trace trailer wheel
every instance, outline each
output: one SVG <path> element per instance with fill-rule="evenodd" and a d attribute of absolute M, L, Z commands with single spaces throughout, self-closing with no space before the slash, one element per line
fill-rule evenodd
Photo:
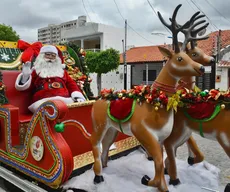
<path fill-rule="evenodd" d="M 230 183 L 228 183 L 225 188 L 224 192 L 230 192 Z"/>
<path fill-rule="evenodd" d="M 3 178 L 3 183 L 5 190 L 7 190 L 9 192 L 23 192 L 23 191 L 11 183 L 7 181 L 4 179 Z"/>

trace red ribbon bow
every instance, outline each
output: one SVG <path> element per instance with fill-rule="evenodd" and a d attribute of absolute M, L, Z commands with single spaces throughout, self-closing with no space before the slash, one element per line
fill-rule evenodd
<path fill-rule="evenodd" d="M 30 44 L 22 40 L 18 40 L 18 45 L 17 45 L 20 50 L 23 51 L 21 59 L 23 63 L 27 62 L 28 61 L 32 61 L 34 57 L 37 57 L 39 53 L 42 46 L 42 43 L 40 42 L 36 42 L 32 44 Z"/>

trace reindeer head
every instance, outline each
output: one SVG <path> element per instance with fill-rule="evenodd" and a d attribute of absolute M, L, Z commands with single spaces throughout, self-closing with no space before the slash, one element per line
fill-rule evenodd
<path fill-rule="evenodd" d="M 194 61 L 185 53 L 185 49 L 180 49 L 177 36 L 179 32 L 180 32 L 185 29 L 189 24 L 190 26 L 190 21 L 186 22 L 183 26 L 179 26 L 176 22 L 176 16 L 178 11 L 181 6 L 181 5 L 182 4 L 178 5 L 174 11 L 171 21 L 171 25 L 167 24 L 159 12 L 158 13 L 159 18 L 163 24 L 167 27 L 172 31 L 173 39 L 173 43 L 174 53 L 167 49 L 162 47 L 159 47 L 159 49 L 163 55 L 169 58 L 169 59 L 164 67 L 167 68 L 169 74 L 175 78 L 179 79 L 180 78 L 186 75 L 187 76 L 199 76 L 203 74 L 205 69 L 203 65 Z M 185 37 L 186 38 L 184 43 L 187 45 L 188 40 L 189 36 Z M 184 46 L 183 44 L 182 47 Z"/>
<path fill-rule="evenodd" d="M 198 33 L 206 28 L 209 24 L 210 23 L 207 23 L 201 27 L 196 29 L 194 28 L 197 26 L 205 22 L 205 20 L 200 21 L 196 23 L 193 23 L 197 20 L 203 17 L 205 17 L 205 15 L 199 15 L 200 13 L 199 11 L 195 13 L 187 23 L 186 21 L 185 27 L 180 31 L 185 35 L 185 39 L 184 43 L 181 43 L 181 48 L 186 51 L 187 55 L 195 61 L 204 65 L 207 66 L 211 65 L 215 63 L 215 59 L 212 57 L 205 54 L 203 50 L 197 47 L 197 40 L 203 40 L 209 38 L 208 36 L 197 38 Z M 177 23 L 175 24 L 179 27 L 181 27 L 182 26 Z M 171 17 L 170 20 L 171 21 L 172 21 Z"/>
<path fill-rule="evenodd" d="M 186 73 L 186 76 L 202 76 L 205 70 L 203 65 L 192 60 L 185 52 L 181 51 L 177 53 L 174 53 L 167 49 L 162 47 L 158 47 L 162 54 L 169 59 L 164 67 L 168 72 L 170 75 L 177 79 L 179 79 L 184 76 L 185 76 Z"/>

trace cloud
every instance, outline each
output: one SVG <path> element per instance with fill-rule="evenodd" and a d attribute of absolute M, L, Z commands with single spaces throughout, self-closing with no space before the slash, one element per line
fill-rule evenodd
<path fill-rule="evenodd" d="M 179 3 L 183 4 L 178 13 L 178 17 L 177 19 L 179 23 L 183 23 L 189 19 L 195 12 L 200 10 L 208 16 L 207 20 L 211 23 L 207 30 L 212 31 L 222 29 L 229 29 L 230 23 L 229 0 L 205 0 L 201 1 L 195 0 L 179 0 L 175 1 L 169 0 L 109 0 L 70 0 L 66 1 L 60 0 L 48 0 L 44 1 L 30 0 L 1 0 L 0 2 L 1 22 L 12 26 L 19 34 L 24 39 L 28 41 L 37 41 L 37 28 L 45 27 L 49 24 L 56 24 L 67 21 L 76 19 L 82 15 L 87 15 L 87 20 L 89 21 L 101 23 L 118 27 L 124 27 L 124 19 L 128 20 L 129 30 L 141 31 L 151 33 L 152 31 L 159 32 L 168 33 L 164 26 L 162 24 L 153 10 L 158 11 L 160 11 L 165 20 L 172 16 L 173 11 Z M 149 3 L 152 5 L 153 9 L 152 9 Z"/>

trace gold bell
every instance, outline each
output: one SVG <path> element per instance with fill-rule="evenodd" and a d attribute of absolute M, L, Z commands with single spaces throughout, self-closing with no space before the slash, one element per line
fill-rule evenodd
<path fill-rule="evenodd" d="M 159 108 L 156 106 L 155 109 L 155 111 L 158 111 Z"/>
<path fill-rule="evenodd" d="M 221 109 L 225 109 L 225 104 L 221 104 Z"/>
<path fill-rule="evenodd" d="M 118 95 L 118 98 L 122 98 L 123 96 L 122 92 L 121 94 L 120 92 Z"/>

